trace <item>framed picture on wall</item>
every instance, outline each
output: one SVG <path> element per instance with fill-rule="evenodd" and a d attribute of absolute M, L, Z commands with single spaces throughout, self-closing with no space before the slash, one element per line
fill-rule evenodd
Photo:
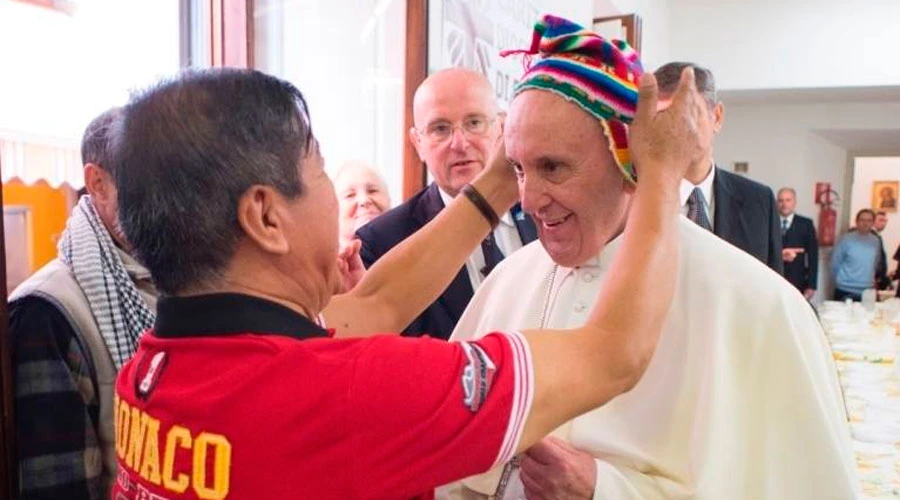
<path fill-rule="evenodd" d="M 872 191 L 872 209 L 877 211 L 892 212 L 896 212 L 898 207 L 898 190 L 900 190 L 900 181 L 874 181 Z"/>

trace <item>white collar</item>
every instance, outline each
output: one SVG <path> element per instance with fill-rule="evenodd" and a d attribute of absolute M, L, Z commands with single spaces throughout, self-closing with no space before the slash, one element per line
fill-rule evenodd
<path fill-rule="evenodd" d="M 706 205 L 709 206 L 712 204 L 713 188 L 713 184 L 716 168 L 714 163 L 713 163 L 707 176 L 697 185 L 695 185 L 686 179 L 682 179 L 680 185 L 680 197 L 681 205 L 684 206 L 687 202 L 692 192 L 695 187 L 700 188 L 702 194 L 703 194 Z"/>
<path fill-rule="evenodd" d="M 623 241 L 622 232 L 606 244 L 599 255 L 592 257 L 581 265 L 574 268 L 570 268 L 562 266 L 558 266 L 560 276 L 565 276 L 579 269 L 593 268 L 603 270 L 608 269 L 611 263 Z"/>
<path fill-rule="evenodd" d="M 787 220 L 786 227 L 791 227 L 794 217 L 795 213 L 792 213 L 787 216 L 783 216 L 779 214 L 779 218 L 782 222 L 783 221 Z"/>
<path fill-rule="evenodd" d="M 501 223 L 505 226 L 510 227 L 516 227 L 512 219 L 510 212 L 506 211 L 505 213 L 501 214 L 499 218 Z M 445 207 L 449 206 L 452 201 L 454 197 L 445 192 L 442 188 L 438 186 L 438 190 L 441 198 Z"/>

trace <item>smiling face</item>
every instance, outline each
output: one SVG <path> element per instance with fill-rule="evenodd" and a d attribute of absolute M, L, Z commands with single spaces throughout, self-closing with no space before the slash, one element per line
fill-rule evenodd
<path fill-rule="evenodd" d="M 498 112 L 491 86 L 483 76 L 470 70 L 456 68 L 441 71 L 432 75 L 417 89 L 414 100 L 414 126 L 410 131 L 410 139 L 438 186 L 453 197 L 482 170 L 499 135 Z"/>
<path fill-rule="evenodd" d="M 625 179 L 616 165 L 600 122 L 574 104 L 546 91 L 529 89 L 513 100 L 505 127 L 506 154 L 516 167 L 523 209 L 533 216 L 543 246 L 555 262 L 566 267 L 575 267 L 598 255 L 607 242 L 619 234 L 623 228 L 633 188 Z"/>
<path fill-rule="evenodd" d="M 335 179 L 335 188 L 338 198 L 340 214 L 340 233 L 343 240 L 351 240 L 358 229 L 385 211 L 390 207 L 390 200 L 385 182 L 373 169 L 364 163 L 356 162 L 349 162 L 342 167 Z"/>

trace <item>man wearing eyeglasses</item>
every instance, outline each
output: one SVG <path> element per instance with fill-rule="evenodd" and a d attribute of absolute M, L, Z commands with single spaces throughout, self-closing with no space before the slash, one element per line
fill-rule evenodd
<path fill-rule="evenodd" d="M 428 223 L 458 194 L 466 195 L 463 189 L 483 168 L 501 131 L 501 118 L 491 85 L 483 75 L 467 69 L 453 68 L 440 71 L 428 77 L 418 88 L 414 97 L 414 127 L 409 130 L 410 139 L 434 180 L 431 184 L 405 202 L 359 229 L 356 234 L 362 243 L 361 257 L 367 268 L 392 248 Z M 476 289 L 499 261 L 536 238 L 536 230 L 532 221 L 517 204 L 511 211 L 503 215 L 497 227 L 470 256 L 466 263 L 443 294 L 406 328 L 402 334 L 409 336 L 427 335 L 447 339 Z"/>

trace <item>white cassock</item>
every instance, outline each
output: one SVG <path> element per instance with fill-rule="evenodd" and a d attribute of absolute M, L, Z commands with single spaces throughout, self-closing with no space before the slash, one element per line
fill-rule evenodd
<path fill-rule="evenodd" d="M 597 479 L 594 498 L 606 500 L 696 499 L 711 500 L 845 500 L 856 498 L 858 487 L 848 426 L 834 364 L 827 341 L 811 307 L 789 283 L 760 262 L 682 217 L 679 255 L 671 270 L 679 272 L 673 304 L 657 349 L 646 372 L 635 389 L 580 417 L 553 433 L 596 457 Z M 566 328 L 584 324 L 622 239 L 617 237 L 595 260 L 575 269 L 556 267 L 538 240 L 507 258 L 495 269 L 474 296 L 454 331 L 453 340 L 469 339 L 473 333 L 541 327 Z M 485 498 L 472 492 L 493 493 L 502 467 L 465 481 L 465 495 L 457 484 L 446 489 L 453 498 Z M 521 491 L 521 484 L 511 484 L 507 491 Z"/>

